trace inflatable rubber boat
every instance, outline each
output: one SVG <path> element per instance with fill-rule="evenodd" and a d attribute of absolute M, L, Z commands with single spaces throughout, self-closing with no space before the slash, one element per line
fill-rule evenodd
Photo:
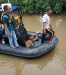
<path fill-rule="evenodd" d="M 25 47 L 23 43 L 24 39 L 24 38 L 26 35 L 27 33 L 29 37 L 30 36 L 31 36 L 35 34 L 35 32 L 30 32 L 26 30 L 23 24 L 22 20 L 22 16 L 20 14 L 20 7 L 18 6 L 14 6 L 12 9 L 11 7 L 12 11 L 12 12 L 17 10 L 19 14 L 18 16 L 13 18 L 14 20 L 14 24 L 18 25 L 17 24 L 19 25 L 19 28 L 18 29 L 14 28 L 17 38 L 17 40 L 19 44 L 19 45 L 23 46 L 20 48 L 12 49 L 9 44 L 8 38 L 5 34 L 4 28 L 0 28 L 0 35 L 1 39 L 4 39 L 5 40 L 5 44 L 0 43 L 0 53 L 2 53 L 15 56 L 29 58 L 34 58 L 39 57 L 54 49 L 57 45 L 59 41 L 55 36 L 54 36 L 52 40 L 53 44 L 48 43 L 47 40 L 49 40 L 50 35 L 48 34 L 46 35 L 45 40 L 43 44 L 41 44 L 41 41 L 42 33 L 39 33 L 38 36 L 38 40 L 35 41 L 34 46 L 29 48 Z"/>
<path fill-rule="evenodd" d="M 54 43 L 52 44 L 48 43 L 47 40 L 48 40 L 50 36 L 48 33 L 45 38 L 45 41 L 42 45 L 41 42 L 42 33 L 39 33 L 38 36 L 39 40 L 37 40 L 32 48 L 28 48 L 22 45 L 22 41 L 23 41 L 22 37 L 25 36 L 26 32 L 24 26 L 19 27 L 21 28 L 15 30 L 15 32 L 17 36 L 18 42 L 22 47 L 20 48 L 12 49 L 9 45 L 8 41 L 8 37 L 4 34 L 3 33 L 4 30 L 2 29 L 1 28 L 0 33 L 3 34 L 2 37 L 3 38 L 5 39 L 6 44 L 4 44 L 0 43 L 0 53 L 9 54 L 10 55 L 22 57 L 28 58 L 32 58 L 39 57 L 54 49 L 58 43 L 59 41 L 54 35 L 52 42 Z M 35 34 L 35 32 L 27 32 L 28 35 L 31 36 Z"/>

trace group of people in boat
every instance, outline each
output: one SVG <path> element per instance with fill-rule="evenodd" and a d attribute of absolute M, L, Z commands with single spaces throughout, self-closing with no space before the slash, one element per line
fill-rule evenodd
<path fill-rule="evenodd" d="M 17 40 L 16 33 L 15 35 L 14 27 L 13 23 L 9 14 L 11 13 L 9 6 L 5 5 L 4 8 L 4 12 L 6 13 L 3 14 L 2 21 L 5 28 L 5 33 L 8 37 L 9 43 L 11 48 L 12 47 L 14 49 L 17 47 L 22 47 L 18 44 Z M 52 44 L 52 42 L 53 44 L 52 39 L 54 35 L 54 31 L 52 29 L 51 22 L 50 24 L 50 19 L 49 15 L 51 14 L 51 7 L 47 7 L 46 9 L 46 13 L 43 17 L 42 28 L 43 32 L 41 44 L 42 43 L 43 45 L 45 37 L 47 33 L 50 34 L 50 38 L 47 42 Z M 29 36 L 27 40 L 25 40 L 25 43 L 26 47 L 34 46 L 33 45 L 33 43 L 38 39 L 37 35 L 39 34 L 37 32 L 36 34 L 30 37 Z M 36 37 L 35 38 L 35 36 L 36 36 Z M 26 38 L 27 38 L 27 37 L 26 36 Z M 14 42 L 14 43 L 13 44 L 13 42 Z"/>

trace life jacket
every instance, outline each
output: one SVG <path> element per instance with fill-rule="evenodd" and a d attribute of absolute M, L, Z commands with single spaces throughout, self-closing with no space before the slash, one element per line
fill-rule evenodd
<path fill-rule="evenodd" d="M 6 14 L 7 13 L 2 13 L 1 18 L 1 22 L 3 25 L 3 18 L 6 17 L 8 19 L 7 24 L 8 30 L 10 31 L 14 30 L 13 29 L 13 24 L 12 17 L 11 16 Z M 13 30 L 11 30 L 11 29 L 12 29 Z"/>
<path fill-rule="evenodd" d="M 13 24 L 12 19 L 12 17 L 11 16 L 6 14 L 7 13 L 2 13 L 1 19 L 2 21 L 4 16 L 5 17 L 8 19 L 8 22 L 7 26 L 11 26 Z"/>

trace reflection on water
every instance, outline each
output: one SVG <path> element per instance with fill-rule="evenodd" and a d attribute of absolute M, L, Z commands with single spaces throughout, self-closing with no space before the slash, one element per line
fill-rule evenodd
<path fill-rule="evenodd" d="M 1 54 L 0 55 L 0 74 L 7 75 L 28 75 L 26 74 L 31 75 L 66 75 L 66 45 L 65 47 L 66 43 L 66 36 L 65 34 L 66 30 L 65 32 L 66 28 L 66 24 L 65 26 L 66 22 L 66 16 L 60 15 L 62 16 L 58 15 L 51 15 L 50 18 L 51 18 L 51 22 L 53 29 L 54 30 L 56 35 L 59 40 L 59 44 L 57 46 L 54 50 L 48 53 L 40 58 L 36 59 L 27 59 L 15 57 L 7 55 Z M 32 31 L 37 32 L 35 31 L 41 30 L 42 26 L 42 15 L 23 15 L 23 22 L 25 26 L 28 31 Z"/>

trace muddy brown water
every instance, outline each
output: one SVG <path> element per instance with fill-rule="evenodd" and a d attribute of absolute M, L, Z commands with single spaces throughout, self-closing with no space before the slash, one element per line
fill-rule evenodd
<path fill-rule="evenodd" d="M 55 32 L 55 34 L 59 40 L 59 42 L 56 48 L 48 53 L 37 59 L 27 59 L 16 57 L 3 54 L 0 54 L 0 75 L 66 75 L 66 16 L 64 15 L 51 15 L 50 18 L 51 18 L 51 22 L 53 29 Z M 25 27 L 28 31 L 32 31 L 35 32 L 42 29 L 42 15 L 23 15 L 23 22 L 25 26 Z"/>

